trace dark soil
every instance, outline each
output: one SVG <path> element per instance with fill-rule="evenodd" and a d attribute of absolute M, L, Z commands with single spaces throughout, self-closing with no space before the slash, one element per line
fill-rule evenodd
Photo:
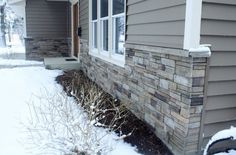
<path fill-rule="evenodd" d="M 167 148 L 161 140 L 154 134 L 149 126 L 134 115 L 127 109 L 126 110 L 126 117 L 123 119 L 116 122 L 117 127 L 118 126 L 122 126 L 118 129 L 120 130 L 114 130 L 119 134 L 121 133 L 127 135 L 132 132 L 132 134 L 124 139 L 127 142 L 133 145 L 133 146 L 137 146 L 138 151 L 143 154 L 148 155 L 172 155 L 171 151 Z M 115 103 L 118 107 L 122 104 L 117 100 L 107 93 L 105 92 L 98 86 L 87 77 L 83 72 L 79 71 L 66 71 L 68 72 L 64 72 L 64 74 L 57 77 L 56 81 L 63 86 L 64 91 L 70 96 L 72 97 L 71 92 L 76 89 L 79 90 L 82 86 L 89 90 L 91 85 L 96 85 L 98 91 L 102 91 L 104 92 L 103 97 L 103 105 L 98 108 L 104 109 L 108 109 L 112 107 L 110 106 L 115 104 L 108 104 L 112 102 L 117 102 Z M 104 124 L 109 124 L 113 117 L 114 117 L 114 113 L 112 112 L 107 112 L 106 114 L 105 112 L 106 119 L 100 121 Z M 76 96 L 77 100 L 79 100 L 79 96 L 81 96 L 81 94 L 77 94 Z M 87 108 L 83 106 L 83 102 L 79 101 L 77 102 L 80 104 L 85 108 Z"/>

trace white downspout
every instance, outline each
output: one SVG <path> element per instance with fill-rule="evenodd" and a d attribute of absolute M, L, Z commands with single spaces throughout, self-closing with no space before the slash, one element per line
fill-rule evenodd
<path fill-rule="evenodd" d="M 185 23 L 184 42 L 184 49 L 189 51 L 190 55 L 194 56 L 198 56 L 209 57 L 211 54 L 210 45 L 200 45 L 200 41 L 201 25 L 202 7 L 202 0 L 186 0 L 186 8 Z"/>

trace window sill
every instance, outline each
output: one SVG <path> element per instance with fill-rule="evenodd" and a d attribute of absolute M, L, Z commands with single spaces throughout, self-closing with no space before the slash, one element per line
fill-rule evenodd
<path fill-rule="evenodd" d="M 109 56 L 108 55 L 98 54 L 98 52 L 94 51 L 90 51 L 89 53 L 90 55 L 98 58 L 107 62 L 114 64 L 118 66 L 123 67 L 125 66 L 125 61 L 123 58 L 123 60 L 119 58 L 117 59 L 113 57 L 109 58 Z"/>

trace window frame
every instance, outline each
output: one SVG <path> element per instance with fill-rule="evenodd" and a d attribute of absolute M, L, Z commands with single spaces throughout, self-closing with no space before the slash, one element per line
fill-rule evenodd
<path fill-rule="evenodd" d="M 113 27 L 114 27 L 113 23 L 113 19 L 119 17 L 124 17 L 124 37 L 125 37 L 127 36 L 125 35 L 126 29 L 126 0 L 124 0 L 124 12 L 122 13 L 117 14 L 113 15 L 113 0 L 108 0 L 108 16 L 104 17 L 101 17 L 101 10 L 100 12 L 101 6 L 101 0 L 97 0 L 97 45 L 97 49 L 93 49 L 93 43 L 94 33 L 93 35 L 94 30 L 92 29 L 93 25 L 92 14 L 92 0 L 89 0 L 89 54 L 116 65 L 123 67 L 125 66 L 125 46 L 123 55 L 115 53 L 114 49 L 113 51 L 115 33 L 114 32 Z M 104 51 L 103 48 L 103 42 L 102 25 L 104 20 L 108 20 L 108 51 Z M 125 38 L 124 38 L 124 42 L 125 42 Z"/>

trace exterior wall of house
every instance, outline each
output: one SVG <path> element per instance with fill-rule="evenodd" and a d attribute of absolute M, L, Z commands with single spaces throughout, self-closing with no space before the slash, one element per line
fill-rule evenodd
<path fill-rule="evenodd" d="M 115 65 L 104 61 L 101 59 L 89 55 L 88 41 L 84 40 L 81 40 L 80 62 L 83 70 L 88 76 L 106 91 L 126 103 L 128 108 L 140 119 L 147 122 L 159 138 L 176 154 L 189 154 L 197 152 L 200 127 L 201 114 L 203 106 L 203 99 L 204 79 L 207 62 L 206 58 L 195 58 L 165 54 L 165 49 L 158 49 L 154 52 L 146 50 L 140 50 L 133 48 L 126 48 L 125 64 L 124 68 Z M 178 50 L 170 49 L 173 52 L 179 52 Z"/>
<path fill-rule="evenodd" d="M 157 46 L 161 47 L 178 48 L 182 49 L 184 40 L 184 32 L 186 0 L 180 0 L 176 1 L 170 0 L 127 0 L 127 31 L 126 29 L 127 38 L 126 43 L 130 43 L 132 44 Z"/>
<path fill-rule="evenodd" d="M 70 52 L 70 48 L 69 50 L 70 45 L 69 44 L 70 40 L 65 38 L 51 38 L 53 39 L 47 38 L 25 38 L 26 57 L 29 60 L 33 60 L 42 61 L 44 57 L 58 57 L 62 56 L 66 57 L 68 56 L 68 52 Z"/>
<path fill-rule="evenodd" d="M 203 122 L 201 147 L 203 148 L 206 144 L 211 136 L 220 130 L 230 128 L 230 126 L 236 126 L 236 60 L 236 15 L 236 0 L 203 0 L 202 18 L 201 33 L 201 43 L 206 44 L 212 44 L 212 55 L 209 62 L 208 77 L 207 98 L 205 107 L 205 111 L 203 117 Z"/>
<path fill-rule="evenodd" d="M 70 37 L 69 26 L 70 19 L 69 12 L 69 2 L 51 2 L 43 0 L 27 0 L 26 7 L 26 24 L 27 36 L 25 40 L 26 46 L 26 55 L 27 59 L 33 59 L 37 58 L 37 60 L 42 60 L 43 57 L 58 56 L 62 56 L 61 53 L 69 55 L 69 50 L 68 37 Z M 62 47 L 58 42 L 62 42 Z M 65 44 L 67 44 L 67 49 L 65 45 Z M 38 59 L 37 57 L 38 54 Z"/>
<path fill-rule="evenodd" d="M 176 154 L 194 154 L 197 152 L 199 139 L 201 115 L 202 114 L 205 79 L 205 73 L 207 62 L 207 58 L 192 58 L 187 51 L 177 48 L 183 48 L 184 19 L 185 17 L 185 1 L 173 1 L 139 0 L 127 0 L 127 35 L 125 59 L 125 67 L 120 67 L 93 56 L 89 54 L 89 37 L 87 28 L 89 24 L 88 17 L 88 0 L 80 0 L 80 25 L 82 28 L 80 59 L 81 67 L 86 74 L 106 91 L 126 103 L 129 109 L 138 117 L 149 124 L 158 137 Z M 172 27 L 172 24 L 177 25 L 177 27 Z M 163 48 L 163 46 L 169 46 L 169 48 Z M 173 14 L 170 14 L 171 10 Z"/>

